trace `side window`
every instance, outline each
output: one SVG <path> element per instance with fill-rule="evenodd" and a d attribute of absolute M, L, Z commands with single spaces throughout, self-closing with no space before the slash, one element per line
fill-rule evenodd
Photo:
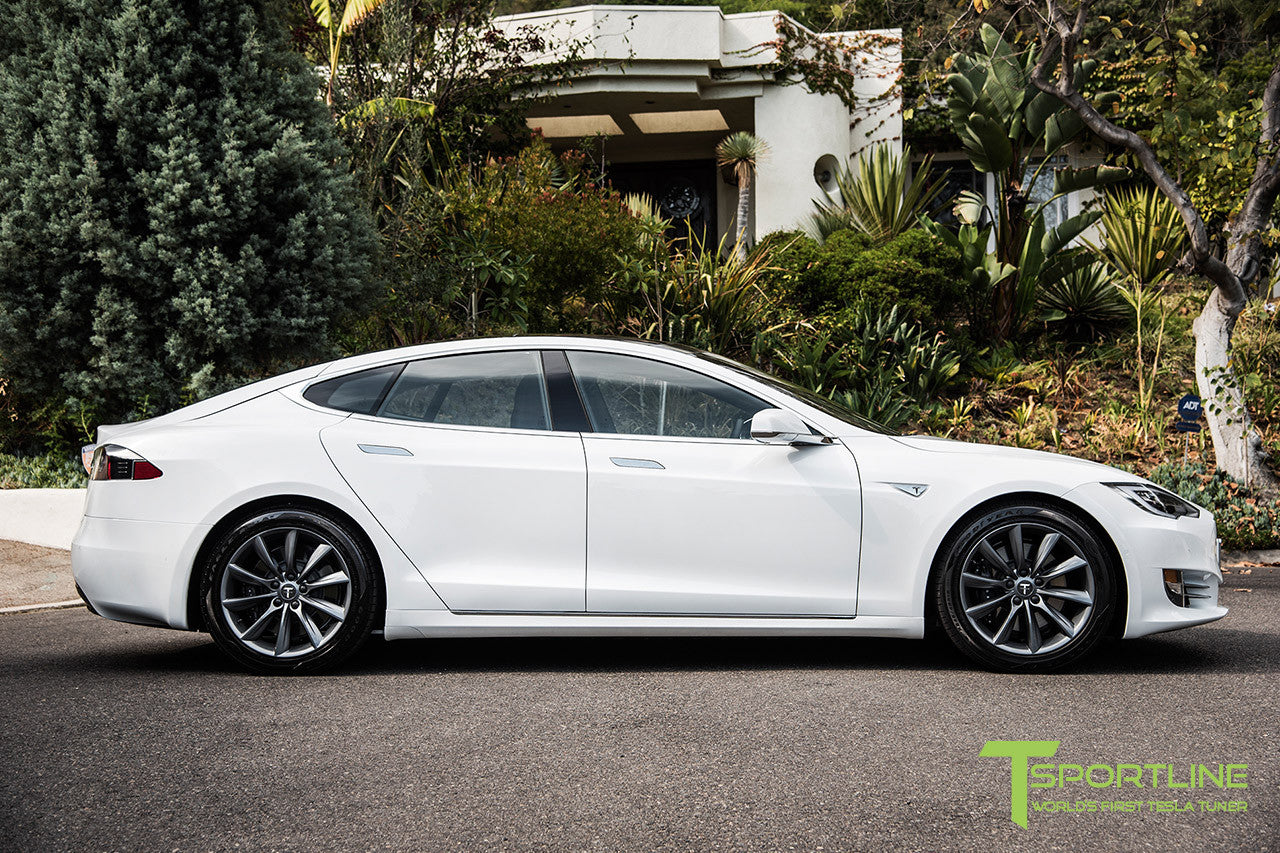
<path fill-rule="evenodd" d="M 749 421 L 755 413 L 772 406 L 741 390 L 696 372 L 646 359 L 621 355 L 570 351 L 567 355 L 595 431 L 601 433 L 687 437 L 731 438 L 749 439 Z"/>
<path fill-rule="evenodd" d="M 404 367 L 403 363 L 369 369 L 313 384 L 304 391 L 303 397 L 314 404 L 343 411 L 365 414 L 372 414 L 381 402 L 391 384 Z"/>
<path fill-rule="evenodd" d="M 538 353 L 525 351 L 468 354 L 426 359 L 408 364 L 376 412 L 378 416 L 438 424 L 541 430 L 550 429 L 547 401 Z"/>

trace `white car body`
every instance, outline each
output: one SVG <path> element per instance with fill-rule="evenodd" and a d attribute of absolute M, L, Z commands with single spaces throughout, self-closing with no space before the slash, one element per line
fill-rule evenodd
<path fill-rule="evenodd" d="M 342 514 L 364 533 L 376 553 L 385 587 L 385 638 L 497 635 L 786 634 L 922 637 L 929 577 L 944 537 L 977 507 L 1013 495 L 1035 496 L 1073 509 L 1103 530 L 1121 566 L 1124 638 L 1209 622 L 1227 613 L 1216 601 L 1221 578 L 1215 526 L 1210 513 L 1172 519 L 1146 512 L 1104 483 L 1146 481 L 1105 466 L 1054 454 L 920 437 L 890 437 L 858 428 L 741 371 L 675 347 L 607 339 L 526 337 L 431 344 L 339 360 L 260 382 L 142 423 L 100 428 L 98 442 L 122 446 L 159 466 L 164 476 L 148 481 L 92 481 L 71 556 L 77 583 L 95 612 L 111 619 L 183 629 L 202 628 L 192 580 L 213 531 L 245 508 L 289 496 Z M 302 394 L 312 382 L 375 366 L 444 355 L 499 350 L 581 350 L 632 355 L 685 368 L 734 386 L 795 415 L 832 443 L 791 447 L 742 440 L 432 425 L 341 412 L 309 402 Z M 1187 606 L 1174 605 L 1161 581 L 1164 569 L 1184 571 L 1204 593 Z"/>

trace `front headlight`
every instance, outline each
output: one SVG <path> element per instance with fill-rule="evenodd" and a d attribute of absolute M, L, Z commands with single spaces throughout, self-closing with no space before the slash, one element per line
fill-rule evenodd
<path fill-rule="evenodd" d="M 1195 505 L 1164 489 L 1152 485 L 1139 483 L 1104 483 L 1114 489 L 1136 506 L 1155 515 L 1175 519 L 1182 517 L 1199 518 L 1199 509 Z"/>

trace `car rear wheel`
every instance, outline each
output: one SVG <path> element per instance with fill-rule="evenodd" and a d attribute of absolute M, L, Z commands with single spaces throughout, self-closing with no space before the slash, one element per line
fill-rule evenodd
<path fill-rule="evenodd" d="M 999 671 L 1051 671 L 1068 665 L 1090 652 L 1105 635 L 1114 614 L 1116 595 L 1116 566 L 1094 533 L 1066 512 L 1045 506 L 1025 505 L 994 509 L 969 523 L 947 544 L 934 592 L 940 620 L 954 646 L 984 667 Z"/>
<path fill-rule="evenodd" d="M 201 595 L 205 619 L 218 646 L 241 665 L 253 671 L 271 673 L 313 673 L 338 664 L 358 648 L 370 634 L 378 604 L 378 587 L 374 580 L 372 556 L 358 538 L 341 523 L 318 513 L 299 509 L 284 509 L 255 515 L 226 532 L 216 544 L 203 573 Z"/>

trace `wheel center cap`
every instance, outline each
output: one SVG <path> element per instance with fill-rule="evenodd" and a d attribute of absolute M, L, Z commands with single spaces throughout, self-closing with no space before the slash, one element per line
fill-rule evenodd
<path fill-rule="evenodd" d="M 1029 580 L 1019 580 L 1017 584 L 1017 589 L 1020 596 L 1027 597 L 1032 594 L 1034 587 L 1033 583 Z"/>
<path fill-rule="evenodd" d="M 282 584 L 279 590 L 279 597 L 286 602 L 291 602 L 297 599 L 299 595 L 299 591 L 297 585 L 291 582 L 287 582 Z"/>

